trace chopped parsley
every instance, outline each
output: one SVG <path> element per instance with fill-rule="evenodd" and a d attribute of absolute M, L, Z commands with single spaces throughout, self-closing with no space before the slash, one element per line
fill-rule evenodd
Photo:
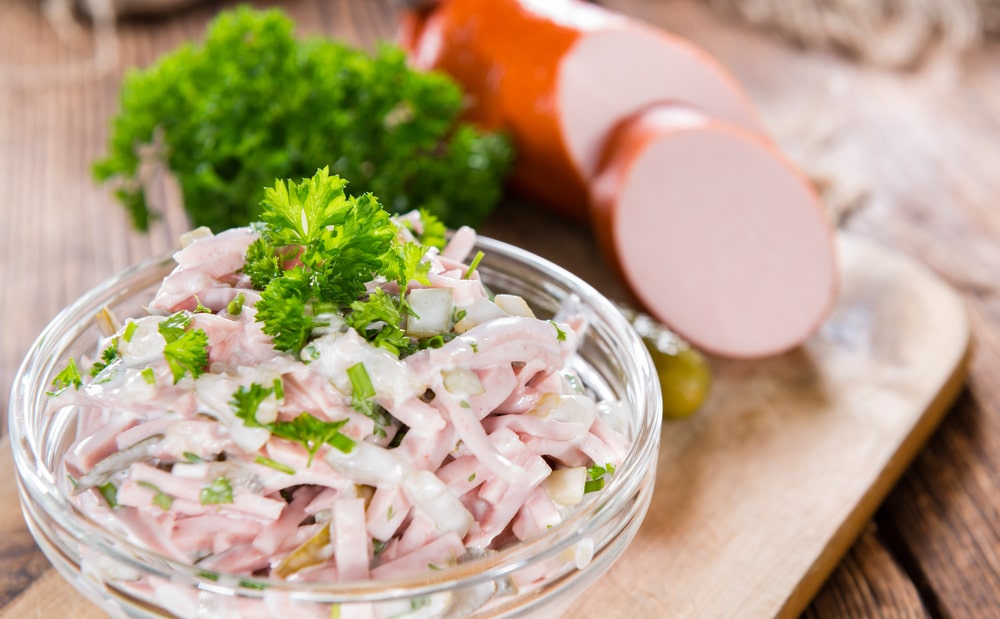
<path fill-rule="evenodd" d="M 203 487 L 200 492 L 200 504 L 205 505 L 230 504 L 234 502 L 232 485 L 228 479 L 224 476 L 219 476 L 208 486 Z"/>
<path fill-rule="evenodd" d="M 267 427 L 267 425 L 259 423 L 256 418 L 256 413 L 260 406 L 267 398 L 273 394 L 273 389 L 264 387 L 257 383 L 253 383 L 248 387 L 242 386 L 231 396 L 230 405 L 237 417 L 243 420 L 244 424 L 250 427 Z"/>
<path fill-rule="evenodd" d="M 118 507 L 117 496 L 117 492 L 118 488 L 113 483 L 109 481 L 97 487 L 98 491 L 105 500 L 109 506 L 113 509 Z"/>
<path fill-rule="evenodd" d="M 71 387 L 77 390 L 83 385 L 82 377 L 74 358 L 70 357 L 66 367 L 56 375 L 51 384 L 54 390 L 47 392 L 47 395 L 54 396 L 62 393 Z"/>
<path fill-rule="evenodd" d="M 558 341 L 565 341 L 567 336 L 566 332 L 553 320 L 548 320 L 549 323 L 555 328 L 556 332 L 556 337 Z"/>
<path fill-rule="evenodd" d="M 208 341 L 207 335 L 202 329 L 196 329 L 185 333 L 181 338 L 166 345 L 163 352 L 165 358 L 173 376 L 175 385 L 188 372 L 195 379 L 204 372 L 208 359 L 207 349 Z"/>
<path fill-rule="evenodd" d="M 374 345 L 387 350 L 398 356 L 410 346 L 410 340 L 401 326 L 403 313 L 409 311 L 404 301 L 396 299 L 381 288 L 376 288 L 366 299 L 353 302 L 350 307 L 351 311 L 346 317 L 347 324 L 354 328 Z"/>
<path fill-rule="evenodd" d="M 161 491 L 157 486 L 151 483 L 143 481 L 137 482 L 139 486 L 144 487 L 153 491 L 152 504 L 158 506 L 164 511 L 168 511 L 172 505 L 174 500 L 174 497 Z"/>
<path fill-rule="evenodd" d="M 175 384 L 181 380 L 185 374 L 190 373 L 193 379 L 203 374 L 208 363 L 208 338 L 206 333 L 201 329 L 190 330 L 191 316 L 185 312 L 178 312 L 158 324 L 158 330 L 166 342 L 163 352 L 164 357 L 171 371 Z"/>
<path fill-rule="evenodd" d="M 274 393 L 274 388 L 266 388 L 253 382 L 249 387 L 241 386 L 233 395 L 229 403 L 236 416 L 248 427 L 266 428 L 275 436 L 301 444 L 309 454 L 308 466 L 322 445 L 327 444 L 345 453 L 352 451 L 355 445 L 355 440 L 339 431 L 347 423 L 347 419 L 331 422 L 322 420 L 304 411 L 290 421 L 277 421 L 262 425 L 256 418 L 256 413 L 260 405 L 266 398 Z"/>
<path fill-rule="evenodd" d="M 94 363 L 90 370 L 91 377 L 96 377 L 109 366 L 119 359 L 118 342 L 117 338 L 113 338 L 110 344 L 102 351 L 100 360 Z"/>

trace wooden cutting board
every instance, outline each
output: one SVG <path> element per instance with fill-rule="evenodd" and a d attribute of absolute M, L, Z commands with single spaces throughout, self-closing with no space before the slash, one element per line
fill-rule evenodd
<path fill-rule="evenodd" d="M 970 347 L 970 323 L 958 296 L 939 279 L 912 260 L 865 241 L 842 235 L 839 240 L 842 283 L 840 302 L 823 329 L 802 348 L 780 357 L 756 362 L 716 361 L 714 390 L 704 410 L 689 420 L 667 423 L 663 431 L 656 489 L 643 527 L 618 564 L 575 604 L 567 617 L 595 619 L 661 619 L 667 617 L 793 617 L 800 613 L 844 554 L 899 476 L 927 439 L 961 389 Z M 0 611 L 0 619 L 69 616 L 79 619 L 104 617 L 51 570 Z M 25 525 L 9 510 L 0 520 L 0 558 L 6 539 L 16 538 Z M 0 499 L 9 506 L 16 491 L 10 475 L 0 475 Z M 9 444 L 0 442 L 0 471 L 10 470 Z"/>

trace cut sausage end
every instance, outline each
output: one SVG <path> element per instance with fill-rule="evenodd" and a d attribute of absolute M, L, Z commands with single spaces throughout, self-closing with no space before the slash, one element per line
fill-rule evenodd
<path fill-rule="evenodd" d="M 711 120 L 685 108 L 665 106 L 636 116 L 622 126 L 592 191 L 596 234 L 635 295 L 649 311 L 695 345 L 711 353 L 738 358 L 756 358 L 784 352 L 803 342 L 819 327 L 835 301 L 837 282 L 832 225 L 809 183 L 766 141 L 737 127 Z"/>
<path fill-rule="evenodd" d="M 629 28 L 619 27 L 582 33 L 560 62 L 557 88 L 558 118 L 569 156 L 583 178 L 591 178 L 596 173 L 603 146 L 613 127 L 627 117 L 652 104 L 665 101 L 674 101 L 693 106 L 721 120 L 757 132 L 764 131 L 754 106 L 732 76 L 705 52 L 684 40 L 638 24 L 632 24 Z"/>

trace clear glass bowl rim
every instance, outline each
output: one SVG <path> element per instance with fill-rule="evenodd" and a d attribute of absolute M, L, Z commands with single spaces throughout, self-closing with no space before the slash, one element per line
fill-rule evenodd
<path fill-rule="evenodd" d="M 538 273 L 540 282 L 550 280 L 578 296 L 593 318 L 602 321 L 615 336 L 620 354 L 636 373 L 623 381 L 635 394 L 637 421 L 635 438 L 625 459 L 601 493 L 599 501 L 593 501 L 542 536 L 445 569 L 407 577 L 343 583 L 290 582 L 223 574 L 217 579 L 207 577 L 203 569 L 162 556 L 113 535 L 82 514 L 60 489 L 50 487 L 56 473 L 48 469 L 39 449 L 39 437 L 32 436 L 26 413 L 39 403 L 44 394 L 53 365 L 64 361 L 52 357 L 88 327 L 95 310 L 116 299 L 128 296 L 128 285 L 154 271 L 165 275 L 174 264 L 170 254 L 144 260 L 101 283 L 61 311 L 44 329 L 32 346 L 16 374 L 10 400 L 8 426 L 21 500 L 34 500 L 56 525 L 74 537 L 79 543 L 149 575 L 189 583 L 202 590 L 242 597 L 261 597 L 265 590 L 289 594 L 300 600 L 337 603 L 405 599 L 501 579 L 524 566 L 559 555 L 611 521 L 641 492 L 643 480 L 655 466 L 661 426 L 661 403 L 657 374 L 643 342 L 617 307 L 586 282 L 552 262 L 507 243 L 479 235 L 475 248 L 490 256 L 500 256 Z M 614 527 L 613 535 L 595 542 L 595 550 L 612 541 L 621 528 Z"/>

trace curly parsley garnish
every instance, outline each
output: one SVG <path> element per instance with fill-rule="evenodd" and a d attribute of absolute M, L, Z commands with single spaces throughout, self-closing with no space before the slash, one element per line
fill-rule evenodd
<path fill-rule="evenodd" d="M 346 182 L 323 167 L 311 178 L 300 181 L 279 181 L 265 191 L 258 238 L 247 251 L 244 272 L 262 292 L 256 310 L 264 332 L 272 337 L 276 349 L 297 355 L 307 344 L 314 329 L 327 324 L 323 316 L 336 312 L 344 315 L 347 323 L 373 344 L 398 355 L 410 348 L 412 343 L 402 328 L 403 318 L 410 311 L 404 300 L 405 291 L 411 280 L 427 284 L 429 265 L 423 258 L 428 248 L 417 243 L 402 241 L 396 224 L 371 193 L 355 197 L 345 195 Z M 393 282 L 398 291 L 391 294 L 378 285 L 369 292 L 369 283 L 374 282 Z M 428 217 L 425 229 L 433 231 L 441 224 Z"/>

